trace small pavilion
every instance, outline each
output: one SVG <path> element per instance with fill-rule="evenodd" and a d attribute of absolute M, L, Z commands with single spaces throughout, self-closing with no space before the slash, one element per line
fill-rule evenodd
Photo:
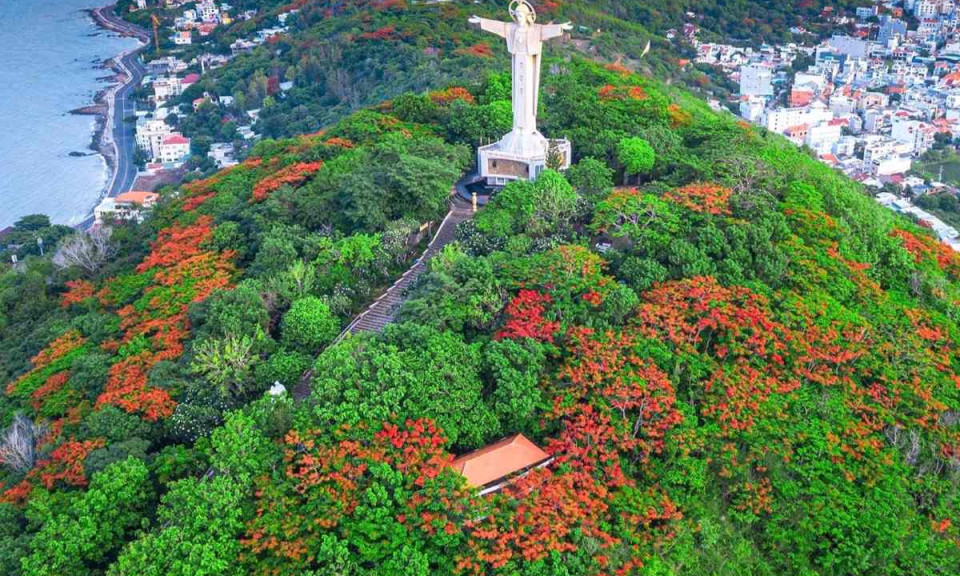
<path fill-rule="evenodd" d="M 464 476 L 469 484 L 479 489 L 482 495 L 500 490 L 513 479 L 523 475 L 535 468 L 546 466 L 552 461 L 552 457 L 521 434 L 515 434 L 490 445 L 456 458 L 450 466 Z"/>

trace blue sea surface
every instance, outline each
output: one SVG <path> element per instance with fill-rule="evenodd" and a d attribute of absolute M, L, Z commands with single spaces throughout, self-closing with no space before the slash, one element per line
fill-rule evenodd
<path fill-rule="evenodd" d="M 89 149 L 97 117 L 72 115 L 69 111 L 92 103 L 96 92 L 110 86 L 109 82 L 99 79 L 114 73 L 99 67 L 99 63 L 137 46 L 137 41 L 100 30 L 83 9 L 99 6 L 96 0 L 0 0 L 0 229 L 13 223 L 21 216 L 37 213 L 47 214 L 55 223 L 72 224 L 80 222 L 96 204 L 109 176 L 104 159 Z M 82 157 L 70 156 L 71 151 L 90 155 Z"/>

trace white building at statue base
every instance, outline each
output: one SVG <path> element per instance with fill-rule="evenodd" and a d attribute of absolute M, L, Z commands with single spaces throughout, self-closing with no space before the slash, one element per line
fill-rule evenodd
<path fill-rule="evenodd" d="M 502 186 L 513 180 L 522 179 L 534 180 L 546 168 L 552 148 L 559 157 L 559 169 L 564 170 L 570 167 L 572 147 L 568 139 L 549 140 L 536 131 L 534 133 L 517 136 L 513 131 L 496 143 L 480 147 L 478 151 L 478 173 L 491 186 Z"/>

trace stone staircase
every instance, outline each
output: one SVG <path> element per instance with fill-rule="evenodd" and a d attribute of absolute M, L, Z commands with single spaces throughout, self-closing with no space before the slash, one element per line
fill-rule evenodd
<path fill-rule="evenodd" d="M 455 194 L 451 198 L 451 207 L 427 247 L 410 268 L 384 293 L 350 323 L 334 341 L 332 346 L 352 334 L 365 331 L 381 332 L 385 326 L 393 321 L 398 311 L 408 296 L 408 290 L 426 270 L 429 260 L 455 239 L 457 225 L 464 221 L 471 219 L 474 215 L 471 204 Z M 299 401 L 309 396 L 312 371 L 307 371 L 293 390 L 293 398 Z"/>
<path fill-rule="evenodd" d="M 381 296 L 369 306 L 367 310 L 356 317 L 334 342 L 338 342 L 350 334 L 365 331 L 381 332 L 387 324 L 392 322 L 397 312 L 407 298 L 407 291 L 426 270 L 429 260 L 455 239 L 457 225 L 473 217 L 471 207 L 458 199 L 453 199 L 451 208 L 425 250 L 409 269 Z"/>

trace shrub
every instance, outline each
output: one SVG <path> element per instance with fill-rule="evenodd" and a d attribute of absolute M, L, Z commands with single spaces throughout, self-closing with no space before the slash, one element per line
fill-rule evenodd
<path fill-rule="evenodd" d="M 315 297 L 307 297 L 296 301 L 283 318 L 282 333 L 284 343 L 307 353 L 317 353 L 337 336 L 339 329 L 339 321 L 330 311 L 328 306 L 321 300 Z"/>

